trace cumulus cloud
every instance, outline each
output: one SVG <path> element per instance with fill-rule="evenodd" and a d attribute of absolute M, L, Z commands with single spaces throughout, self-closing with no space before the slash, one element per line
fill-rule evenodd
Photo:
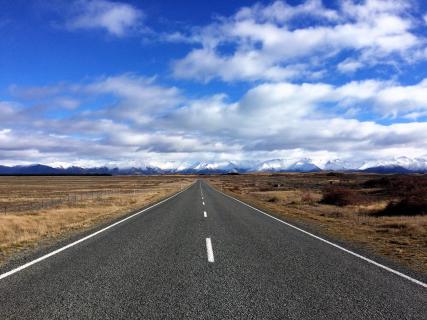
<path fill-rule="evenodd" d="M 343 72 L 353 72 L 365 66 L 367 61 L 373 64 L 390 63 L 396 59 L 406 61 L 413 57 L 423 44 L 423 40 L 413 31 L 416 24 L 408 14 L 410 6 L 408 1 L 374 0 L 366 0 L 361 3 L 349 0 L 341 2 L 339 9 L 327 9 L 320 0 L 309 0 L 299 5 L 292 6 L 283 1 L 277 1 L 267 5 L 258 4 L 241 9 L 231 17 L 223 17 L 209 25 L 196 29 L 188 37 L 202 46 L 193 49 L 184 57 L 175 61 L 173 65 L 173 71 L 176 77 L 207 81 L 216 78 L 226 81 L 245 80 L 258 80 L 281 81 L 289 79 L 306 79 L 311 74 L 324 69 L 323 62 L 336 59 L 342 51 L 350 51 L 354 59 L 340 61 L 338 69 Z M 310 15 L 312 25 L 297 24 L 295 20 Z"/>
<path fill-rule="evenodd" d="M 142 11 L 131 5 L 126 3 L 116 2 L 104 0 L 96 0 L 82 1 L 80 0 L 74 3 L 74 11 L 72 15 L 66 23 L 67 28 L 71 30 L 86 29 L 103 29 L 113 36 L 120 37 L 126 36 L 130 32 L 140 26 L 141 20 L 144 17 Z"/>
<path fill-rule="evenodd" d="M 170 127 L 177 123 L 188 131 L 199 130 L 206 127 L 204 133 L 212 139 L 225 139 L 243 147 L 247 151 L 259 151 L 290 150 L 298 148 L 313 151 L 326 150 L 330 151 L 369 150 L 405 145 L 424 148 L 426 135 L 423 131 L 427 128 L 427 123 L 409 123 L 384 125 L 371 121 L 362 121 L 355 118 L 348 118 L 330 109 L 330 105 L 341 105 L 346 108 L 355 104 L 376 103 L 387 110 L 399 106 L 405 106 L 403 111 L 411 109 L 410 104 L 424 109 L 427 98 L 413 96 L 413 101 L 398 99 L 385 100 L 380 97 L 387 96 L 387 90 L 394 91 L 392 84 L 372 82 L 352 83 L 337 87 L 325 84 L 294 84 L 286 83 L 262 84 L 248 91 L 240 101 L 227 104 L 223 98 L 218 97 L 214 100 L 196 101 L 174 113 L 164 126 Z M 413 90 L 422 90 L 423 82 L 417 87 L 401 87 L 407 100 Z M 376 90 L 380 90 L 379 96 L 375 94 Z"/>
<path fill-rule="evenodd" d="M 82 91 L 95 95 L 113 95 L 118 98 L 117 102 L 113 106 L 109 108 L 108 112 L 113 116 L 119 118 L 126 118 L 142 124 L 147 122 L 154 116 L 160 113 L 164 113 L 180 104 L 183 100 L 180 91 L 175 87 L 164 87 L 154 83 L 155 78 L 147 78 L 138 76 L 131 74 L 122 75 L 102 78 L 81 88 Z"/>
<path fill-rule="evenodd" d="M 350 58 L 348 58 L 338 64 L 337 67 L 338 71 L 342 72 L 343 73 L 352 73 L 363 67 L 363 63 L 354 59 Z"/>
<path fill-rule="evenodd" d="M 9 128 L 1 132 L 0 151 L 5 159 L 16 159 L 16 161 L 70 163 L 84 159 L 89 160 L 97 159 L 102 163 L 119 158 L 124 159 L 144 159 L 146 154 L 173 153 L 177 156 L 181 153 L 198 153 L 223 151 L 235 148 L 219 141 L 209 141 L 205 138 L 177 131 L 165 131 L 156 126 L 156 119 L 163 117 L 174 108 L 178 108 L 183 100 L 180 91 L 173 87 L 164 87 L 155 83 L 154 78 L 147 78 L 129 74 L 124 74 L 118 76 L 102 77 L 90 82 L 73 84 L 62 84 L 53 88 L 46 87 L 12 88 L 13 93 L 19 92 L 19 97 L 24 97 L 24 107 L 20 103 L 0 101 L 0 128 Z M 59 118 L 51 116 L 47 117 L 36 111 L 37 107 L 28 103 L 28 97 L 35 92 L 42 92 L 45 104 L 54 106 L 58 104 L 58 95 L 85 97 L 83 104 L 73 105 L 73 114 L 62 114 Z M 19 139 L 19 143 L 12 142 Z"/>
<path fill-rule="evenodd" d="M 411 0 L 346 0 L 330 3 L 322 0 L 305 0 L 298 3 L 277 0 L 269 3 L 262 2 L 238 9 L 232 16 L 215 18 L 206 25 L 191 26 L 175 23 L 172 34 L 161 30 L 151 32 L 161 41 L 167 41 L 169 47 L 181 42 L 180 50 L 171 50 L 170 55 L 173 75 L 160 73 L 171 85 L 165 85 L 156 77 L 144 77 L 135 72 L 90 78 L 74 83 L 61 82 L 53 85 L 25 87 L 11 85 L 8 92 L 0 100 L 0 164 L 43 163 L 90 165 L 116 164 L 138 166 L 148 161 L 171 167 L 171 161 L 213 160 L 224 161 L 231 160 L 311 157 L 316 159 L 347 158 L 355 159 L 393 157 L 401 155 L 423 156 L 427 147 L 427 80 L 420 71 L 409 76 L 409 64 L 425 63 L 427 52 L 424 28 L 427 16 L 419 13 Z M 143 24 L 144 13 L 133 4 L 112 0 L 74 0 L 60 6 L 61 18 L 69 30 L 100 30 L 114 37 L 123 37 L 146 30 Z M 205 95 L 185 91 L 197 89 L 193 84 L 180 87 L 179 78 L 201 81 L 204 85 L 213 80 L 229 82 L 246 81 L 243 85 L 233 83 L 232 96 L 227 95 L 228 86 L 214 82 Z M 181 57 L 171 56 L 182 49 L 187 50 Z M 403 78 L 398 75 L 399 68 L 407 72 Z"/>
<path fill-rule="evenodd" d="M 404 86 L 390 82 L 384 82 L 372 80 L 358 81 L 353 81 L 338 88 L 336 93 L 342 100 L 347 105 L 364 103 L 370 106 L 369 110 L 384 116 L 393 117 L 404 116 L 410 113 L 427 111 L 427 80 L 425 79 L 418 83 L 413 85 Z"/>
<path fill-rule="evenodd" d="M 408 87 L 393 82 L 375 80 L 355 81 L 340 85 L 321 83 L 300 83 L 281 82 L 259 84 L 250 89 L 240 99 L 232 100 L 225 94 L 220 94 L 195 98 L 189 98 L 177 88 L 160 86 L 154 78 L 146 78 L 131 73 L 116 76 L 102 77 L 89 82 L 73 84 L 62 84 L 60 90 L 53 90 L 51 103 L 55 104 L 58 96 L 87 96 L 70 113 L 58 118 L 42 116 L 24 102 L 0 101 L 0 147 L 1 161 L 20 161 L 54 163 L 110 163 L 114 161 L 124 163 L 148 160 L 231 159 L 264 158 L 288 155 L 314 155 L 335 157 L 339 155 L 358 156 L 418 155 L 424 154 L 427 147 L 427 122 L 416 120 L 427 112 L 427 79 Z M 373 120 L 367 120 L 357 112 L 351 113 L 346 111 L 355 109 L 363 113 L 368 107 Z M 391 115 L 396 118 L 394 124 L 385 124 L 377 120 Z M 99 104 L 95 109 L 92 105 L 93 101 Z M 25 94 L 25 88 L 20 88 L 20 93 Z M 32 93 L 36 88 L 28 88 Z"/>
<path fill-rule="evenodd" d="M 261 21 L 274 21 L 280 23 L 286 23 L 293 19 L 303 16 L 325 19 L 326 20 L 339 20 L 340 18 L 337 11 L 328 9 L 324 6 L 321 0 L 308 0 L 296 6 L 289 5 L 285 2 L 281 1 L 276 1 L 271 4 L 272 5 L 264 6 L 260 4 L 256 4 L 252 7 L 247 7 L 243 8 L 237 12 L 236 17 L 238 19 L 242 19 L 251 18 L 255 16 Z"/>

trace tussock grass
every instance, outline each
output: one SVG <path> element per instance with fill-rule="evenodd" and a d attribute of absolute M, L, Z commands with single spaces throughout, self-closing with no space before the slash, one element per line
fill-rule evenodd
<path fill-rule="evenodd" d="M 41 243 L 72 234 L 109 220 L 157 201 L 173 193 L 190 184 L 194 179 L 190 177 L 180 177 L 167 176 L 163 177 L 0 177 L 0 205 L 8 204 L 10 208 L 6 214 L 0 212 L 0 262 L 3 262 L 17 252 L 36 246 Z M 78 194 L 82 196 L 76 201 L 67 201 L 56 206 L 27 212 L 13 211 L 13 207 L 18 208 L 23 203 L 44 201 L 68 194 Z M 92 196 L 95 192 L 102 194 L 100 197 Z"/>

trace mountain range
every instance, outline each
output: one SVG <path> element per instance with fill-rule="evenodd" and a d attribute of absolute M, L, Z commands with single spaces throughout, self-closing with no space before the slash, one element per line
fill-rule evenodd
<path fill-rule="evenodd" d="M 358 162 L 338 159 L 326 161 L 314 161 L 308 158 L 296 159 L 275 159 L 264 161 L 230 161 L 208 162 L 182 162 L 150 163 L 137 167 L 98 167 L 86 168 L 74 166 L 66 167 L 55 167 L 41 164 L 37 164 L 22 166 L 0 166 L 0 174 L 5 175 L 83 175 L 87 174 L 100 175 L 104 174 L 113 175 L 144 175 L 180 173 L 184 174 L 233 173 L 258 172 L 313 172 L 326 171 L 349 172 L 395 173 L 427 173 L 427 160 L 422 158 L 397 157 L 393 159 Z"/>

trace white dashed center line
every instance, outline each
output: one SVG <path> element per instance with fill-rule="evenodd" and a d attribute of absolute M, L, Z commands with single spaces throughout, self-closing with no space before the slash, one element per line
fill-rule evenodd
<path fill-rule="evenodd" d="M 214 258 L 212 246 L 211 240 L 210 238 L 206 238 L 206 244 L 207 250 L 208 262 L 214 263 L 212 262 L 214 262 Z"/>
<path fill-rule="evenodd" d="M 208 212 L 204 211 L 204 217 L 207 218 L 207 213 Z"/>
<path fill-rule="evenodd" d="M 203 206 L 205 206 L 205 202 L 203 200 L 202 204 L 203 202 Z"/>

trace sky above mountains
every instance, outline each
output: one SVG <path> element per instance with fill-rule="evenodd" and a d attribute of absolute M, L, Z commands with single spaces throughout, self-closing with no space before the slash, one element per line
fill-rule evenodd
<path fill-rule="evenodd" d="M 404 0 L 329 1 L 323 0 L 258 2 L 246 1 L 114 1 L 100 0 L 84 1 L 0 0 L 0 165 L 36 163 L 89 166 L 105 165 L 136 166 L 149 161 L 208 161 L 294 158 L 367 160 L 397 157 L 427 157 L 427 5 L 426 1 Z"/>

